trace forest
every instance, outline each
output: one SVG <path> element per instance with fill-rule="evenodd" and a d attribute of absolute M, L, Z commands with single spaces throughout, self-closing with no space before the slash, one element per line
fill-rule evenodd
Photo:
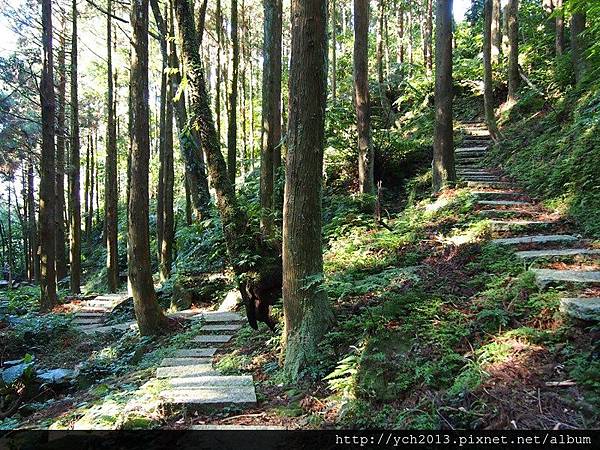
<path fill-rule="evenodd" d="M 0 0 L 0 346 L 0 430 L 167 430 L 589 430 L 600 428 L 600 1 L 589 0 Z"/>

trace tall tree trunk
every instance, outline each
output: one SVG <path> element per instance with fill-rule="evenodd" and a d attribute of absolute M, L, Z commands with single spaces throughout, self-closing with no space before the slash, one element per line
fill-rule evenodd
<path fill-rule="evenodd" d="M 456 179 L 453 143 L 453 109 L 452 104 L 453 100 L 452 47 L 452 10 L 453 0 L 438 0 L 436 15 L 436 37 L 435 112 L 435 128 L 433 158 L 433 189 L 436 193 L 449 183 L 453 183 Z"/>
<path fill-rule="evenodd" d="M 131 156 L 131 184 L 136 187 L 130 191 L 128 215 L 128 229 L 129 277 L 134 303 L 135 314 L 141 335 L 152 335 L 160 333 L 166 325 L 167 321 L 157 301 L 152 278 L 149 238 L 149 162 L 150 152 L 149 129 L 148 80 L 148 0 L 140 0 L 132 3 L 131 18 L 133 47 L 131 64 L 132 84 L 131 89 L 133 113 Z"/>
<path fill-rule="evenodd" d="M 235 182 L 237 171 L 237 107 L 239 60 L 238 18 L 238 13 L 237 0 L 231 0 L 231 31 L 232 53 L 232 66 L 231 70 L 232 76 L 231 87 L 229 99 L 228 141 L 227 160 L 228 175 L 235 187 Z"/>
<path fill-rule="evenodd" d="M 119 282 L 118 253 L 118 219 L 117 215 L 118 203 L 117 164 L 116 127 L 114 105 L 114 87 L 112 57 L 113 50 L 112 39 L 112 0 L 108 0 L 107 29 L 107 128 L 105 174 L 105 237 L 107 252 L 106 266 L 107 270 L 107 283 L 109 291 L 113 293 L 117 291 Z"/>
<path fill-rule="evenodd" d="M 7 250 L 8 272 L 8 285 L 9 289 L 12 289 L 13 278 L 14 264 L 13 246 L 12 223 L 12 213 L 11 208 L 12 204 L 11 197 L 11 186 L 13 180 L 9 179 L 7 193 L 8 197 L 7 206 Z"/>
<path fill-rule="evenodd" d="M 264 0 L 264 22 L 262 100 L 262 140 L 260 175 L 261 223 L 261 230 L 264 237 L 271 237 L 273 233 L 274 177 L 275 172 L 274 163 L 275 148 L 280 146 L 281 136 L 281 85 L 282 63 L 282 0 Z"/>
<path fill-rule="evenodd" d="M 354 84 L 354 100 L 356 111 L 356 120 L 358 136 L 358 154 L 359 192 L 363 193 L 372 194 L 374 190 L 374 154 L 371 140 L 370 119 L 370 100 L 368 78 L 368 48 L 369 0 L 354 0 L 354 68 L 353 72 Z"/>
<path fill-rule="evenodd" d="M 87 228 L 89 231 L 88 237 L 91 238 L 92 233 L 93 229 L 94 207 L 94 199 L 95 193 L 97 196 L 96 188 L 96 184 L 95 180 L 99 177 L 97 177 L 96 150 L 96 143 L 97 139 L 94 141 L 91 133 L 89 138 L 90 154 L 90 180 L 89 203 L 89 213 L 87 217 Z M 97 130 L 95 130 L 95 134 L 97 137 Z"/>
<path fill-rule="evenodd" d="M 433 0 L 426 0 L 426 16 L 425 29 L 426 31 L 425 36 L 426 38 L 425 45 L 426 50 L 425 55 L 425 67 L 428 74 L 432 73 L 433 65 L 433 46 L 432 42 L 433 38 Z"/>
<path fill-rule="evenodd" d="M 509 0 L 507 6 L 508 46 L 509 44 L 508 55 L 508 103 L 514 103 L 517 99 L 517 92 L 519 88 L 520 80 L 519 65 L 518 61 L 519 55 L 519 27 L 518 22 L 519 0 Z"/>
<path fill-rule="evenodd" d="M 165 123 L 164 130 L 165 136 L 163 162 L 163 196 L 162 239 L 160 242 L 160 274 L 162 281 L 166 281 L 170 276 L 171 267 L 173 258 L 174 224 L 174 171 L 173 148 L 173 95 L 172 85 L 169 79 L 166 88 Z M 175 64 L 174 41 L 174 21 L 172 5 L 169 10 L 169 42 L 170 46 L 169 59 L 169 66 L 171 67 Z"/>
<path fill-rule="evenodd" d="M 331 7 L 331 24 L 332 46 L 332 73 L 331 77 L 332 95 L 332 100 L 335 102 L 337 99 L 337 15 L 336 0 L 332 0 L 330 3 Z"/>
<path fill-rule="evenodd" d="M 81 218 L 80 187 L 80 142 L 79 119 L 78 84 L 78 48 L 77 41 L 78 37 L 77 30 L 77 0 L 72 0 L 73 29 L 72 36 L 71 59 L 71 132 L 70 159 L 70 187 L 69 185 L 71 218 L 70 225 L 70 242 L 71 284 L 71 293 L 76 294 L 80 293 L 81 275 Z"/>
<path fill-rule="evenodd" d="M 56 138 L 56 187 L 55 194 L 56 198 L 55 205 L 56 255 L 56 278 L 57 282 L 67 276 L 67 260 L 65 244 L 66 243 L 64 213 L 65 207 L 64 177 L 65 169 L 65 121 L 66 87 L 65 46 L 65 38 L 66 28 L 63 21 L 62 33 L 60 33 L 58 59 L 58 98 Z"/>
<path fill-rule="evenodd" d="M 585 12 L 577 11 L 573 13 L 571 20 L 571 52 L 576 84 L 580 84 L 586 71 L 586 64 L 584 55 L 585 47 L 584 39 L 582 35 L 586 26 L 586 16 Z"/>
<path fill-rule="evenodd" d="M 491 32 L 491 53 L 492 63 L 497 64 L 500 58 L 502 42 L 501 12 L 501 0 L 493 0 L 492 7 Z"/>
<path fill-rule="evenodd" d="M 563 0 L 555 0 L 555 7 L 558 11 L 555 18 L 555 51 L 557 57 L 563 54 L 565 46 L 564 19 Z"/>
<path fill-rule="evenodd" d="M 396 18 L 397 22 L 396 28 L 397 32 L 397 53 L 396 58 L 397 64 L 403 64 L 405 59 L 405 47 L 404 12 L 404 6 L 401 0 L 397 0 L 398 4 L 396 10 L 397 14 Z"/>
<path fill-rule="evenodd" d="M 273 329 L 274 325 L 268 314 L 269 303 L 279 296 L 281 285 L 280 261 L 273 253 L 274 249 L 265 242 L 256 241 L 254 231 L 249 226 L 248 218 L 244 210 L 238 204 L 233 184 L 228 176 L 225 160 L 221 151 L 212 115 L 202 67 L 202 61 L 199 54 L 193 18 L 188 0 L 175 0 L 175 13 L 177 20 L 186 76 L 190 95 L 190 122 L 199 132 L 209 171 L 209 179 L 215 191 L 217 203 L 230 262 L 238 279 L 238 285 L 245 303 L 250 326 L 257 328 L 256 320 L 264 321 Z M 259 256 L 259 263 L 251 265 L 246 258 L 247 254 Z"/>
<path fill-rule="evenodd" d="M 384 45 L 383 40 L 385 21 L 385 0 L 379 0 L 379 9 L 377 35 L 376 61 L 378 77 L 378 85 L 380 97 L 380 101 L 382 110 L 382 118 L 384 125 L 389 127 L 394 121 L 391 103 L 387 96 L 387 84 L 385 81 L 384 62 L 383 53 Z M 367 39 L 367 43 L 362 45 L 368 46 L 368 37 Z M 368 5 L 367 7 L 367 17 L 368 15 Z M 367 86 L 368 84 L 368 74 L 367 76 Z"/>
<path fill-rule="evenodd" d="M 31 156 L 28 157 L 27 174 L 27 196 L 28 220 L 28 228 L 30 248 L 30 270 L 29 279 L 38 282 L 40 281 L 40 259 L 38 253 L 38 241 L 36 219 L 35 197 L 34 188 L 34 170 Z"/>
<path fill-rule="evenodd" d="M 85 239 L 89 241 L 90 237 L 90 228 L 89 224 L 90 210 L 90 185 L 92 180 L 90 171 L 91 153 L 91 131 L 88 135 L 86 150 L 85 169 L 84 196 L 84 210 L 85 224 L 84 228 L 85 232 Z"/>
<path fill-rule="evenodd" d="M 316 361 L 319 354 L 317 346 L 325 333 L 332 316 L 325 292 L 322 288 L 323 274 L 321 223 L 322 181 L 325 111 L 326 107 L 327 15 L 327 3 L 319 0 L 292 0 L 292 47 L 290 73 L 290 112 L 288 132 L 288 149 L 283 220 L 283 291 L 285 330 L 285 361 L 284 370 L 290 379 L 297 379 L 302 369 Z"/>
<path fill-rule="evenodd" d="M 55 176 L 56 172 L 55 163 L 55 108 L 52 41 L 53 37 L 52 22 L 52 0 L 42 0 L 42 25 L 43 67 L 40 88 L 42 111 L 42 139 L 40 167 L 39 235 L 40 239 L 40 285 L 41 289 L 40 306 L 41 311 L 48 311 L 57 303 L 55 269 Z"/>
<path fill-rule="evenodd" d="M 217 38 L 216 59 L 216 82 L 215 87 L 216 91 L 215 100 L 216 123 L 218 139 L 220 147 L 221 133 L 221 81 L 222 77 L 221 58 L 221 52 L 223 43 L 222 28 L 222 15 L 221 0 L 216 0 L 216 9 L 215 16 L 216 24 L 215 26 Z"/>
<path fill-rule="evenodd" d="M 409 65 L 410 65 L 409 69 L 409 73 L 413 72 L 412 71 L 412 66 L 414 63 L 414 49 L 413 26 L 413 12 L 409 6 L 407 14 L 408 14 L 407 21 L 407 28 L 406 32 L 408 33 L 408 45 Z"/>
<path fill-rule="evenodd" d="M 486 120 L 491 137 L 494 141 L 498 141 L 499 135 L 494 109 L 492 59 L 493 51 L 492 39 L 493 27 L 493 4 L 495 0 L 485 0 L 484 7 L 484 22 L 483 45 L 484 81 L 484 105 Z"/>
<path fill-rule="evenodd" d="M 383 29 L 384 25 L 385 5 L 385 0 L 378 0 L 378 24 L 376 34 L 376 66 L 379 84 L 382 85 L 384 81 L 383 50 Z M 356 20 L 356 4 L 355 6 L 355 22 Z M 368 9 L 369 9 L 367 4 L 367 18 L 368 16 Z M 356 24 L 355 26 L 355 35 L 356 33 Z"/>
<path fill-rule="evenodd" d="M 23 244 L 23 258 L 24 276 L 31 279 L 30 272 L 30 258 L 29 235 L 28 229 L 29 225 L 27 195 L 27 167 L 24 160 L 21 164 L 21 182 L 22 180 L 21 197 L 23 200 L 23 210 L 22 215 L 23 219 L 21 225 Z"/>

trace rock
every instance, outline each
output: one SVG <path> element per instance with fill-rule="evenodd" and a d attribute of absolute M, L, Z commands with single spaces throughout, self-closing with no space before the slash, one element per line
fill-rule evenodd
<path fill-rule="evenodd" d="M 62 384 L 70 382 L 75 378 L 75 371 L 71 369 L 66 369 L 58 368 L 56 369 L 48 370 L 37 374 L 38 380 L 43 383 L 54 384 Z"/>
<path fill-rule="evenodd" d="M 114 401 L 108 400 L 100 405 L 96 405 L 90 408 L 81 419 L 76 422 L 73 427 L 73 430 L 112 430 L 116 429 L 116 425 L 118 420 L 118 416 L 121 411 L 121 405 L 120 405 Z"/>
<path fill-rule="evenodd" d="M 516 252 L 515 255 L 523 259 L 545 258 L 556 257 L 568 256 L 591 255 L 600 255 L 600 250 L 577 248 L 570 249 L 560 249 L 540 250 L 526 251 Z"/>
<path fill-rule="evenodd" d="M 189 309 L 194 304 L 211 304 L 215 302 L 215 299 L 220 297 L 220 292 L 224 290 L 229 283 L 229 279 L 222 274 L 203 273 L 191 276 L 178 276 L 173 287 L 173 293 L 171 301 L 171 306 L 176 309 Z"/>
<path fill-rule="evenodd" d="M 493 243 L 497 245 L 508 245 L 531 244 L 535 243 L 540 244 L 554 242 L 572 242 L 577 240 L 578 238 L 574 236 L 570 235 L 537 235 L 533 236 L 525 236 L 513 238 L 509 238 L 495 239 L 491 241 Z"/>
<path fill-rule="evenodd" d="M 200 335 L 193 338 L 191 342 L 200 343 L 224 343 L 229 342 L 229 340 L 233 337 L 230 335 Z"/>
<path fill-rule="evenodd" d="M 242 315 L 232 312 L 207 312 L 199 315 L 202 320 L 213 323 L 216 322 L 236 322 L 243 321 L 246 319 Z"/>
<path fill-rule="evenodd" d="M 156 373 L 156 378 L 188 377 L 207 376 L 219 375 L 219 373 L 213 369 L 211 364 L 195 364 L 197 365 L 180 366 L 158 367 Z"/>
<path fill-rule="evenodd" d="M 193 406 L 203 405 L 220 406 L 224 406 L 233 404 L 238 406 L 242 405 L 247 406 L 256 404 L 257 401 L 254 386 L 248 387 L 237 387 L 227 388 L 223 387 L 198 389 L 186 388 L 166 390 L 161 392 L 160 396 L 166 403 Z"/>
<path fill-rule="evenodd" d="M 214 325 L 205 325 L 200 328 L 200 331 L 205 332 L 228 332 L 240 330 L 241 326 L 240 324 L 216 324 Z"/>
<path fill-rule="evenodd" d="M 176 351 L 174 355 L 176 357 L 183 357 L 181 358 L 189 357 L 198 358 L 209 357 L 213 356 L 217 349 L 215 348 L 197 348 L 195 349 L 181 349 Z"/>
<path fill-rule="evenodd" d="M 560 299 L 560 310 L 561 312 L 577 319 L 591 321 L 600 321 L 600 300 L 599 296 L 594 298 L 564 298 Z"/>
<path fill-rule="evenodd" d="M 536 282 L 541 289 L 551 284 L 565 282 L 570 283 L 596 284 L 600 283 L 600 272 L 598 271 L 559 270 L 547 269 L 530 269 L 536 275 Z"/>
<path fill-rule="evenodd" d="M 164 367 L 175 366 L 186 366 L 200 364 L 211 364 L 211 358 L 183 357 L 176 357 L 172 358 L 164 358 L 161 362 L 160 366 Z"/>

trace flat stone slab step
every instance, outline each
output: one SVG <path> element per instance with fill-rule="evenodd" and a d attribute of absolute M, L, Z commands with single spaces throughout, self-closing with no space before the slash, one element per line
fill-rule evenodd
<path fill-rule="evenodd" d="M 488 147 L 486 146 L 470 146 L 468 147 L 460 147 L 455 149 L 455 153 L 460 153 L 458 154 L 465 153 L 471 153 L 476 152 L 483 153 L 487 152 Z"/>
<path fill-rule="evenodd" d="M 216 348 L 197 348 L 193 349 L 182 349 L 178 350 L 174 353 L 174 357 L 181 358 L 205 358 L 213 356 L 217 350 Z"/>
<path fill-rule="evenodd" d="M 478 205 L 489 206 L 517 206 L 532 205 L 532 203 L 523 201 L 509 200 L 481 200 L 476 202 Z"/>
<path fill-rule="evenodd" d="M 193 338 L 191 342 L 200 343 L 225 343 L 230 341 L 232 337 L 231 335 L 200 335 Z"/>
<path fill-rule="evenodd" d="M 75 318 L 101 318 L 105 317 L 105 313 L 101 312 L 91 311 L 78 311 L 80 312 L 76 312 L 73 316 Z"/>
<path fill-rule="evenodd" d="M 187 388 L 192 387 L 200 389 L 203 388 L 226 387 L 234 387 L 253 386 L 253 378 L 249 375 L 234 375 L 230 376 L 222 375 L 205 375 L 207 376 L 191 377 L 177 377 L 166 380 L 170 388 L 179 388 L 183 387 Z"/>
<path fill-rule="evenodd" d="M 523 220 L 490 220 L 490 223 L 493 229 L 499 231 L 508 231 L 520 228 L 543 228 L 551 226 L 556 224 L 555 222 L 547 221 Z"/>
<path fill-rule="evenodd" d="M 208 312 L 200 314 L 200 318 L 201 318 L 206 322 L 232 322 L 245 321 L 245 317 L 237 313 L 231 312 Z"/>
<path fill-rule="evenodd" d="M 524 251 L 516 252 L 515 255 L 523 259 L 547 258 L 554 257 L 568 256 L 591 255 L 600 255 L 600 250 L 589 249 L 579 248 L 572 248 L 570 249 L 556 249 L 540 250 Z"/>
<path fill-rule="evenodd" d="M 71 323 L 74 325 L 88 325 L 101 324 L 105 321 L 101 318 L 92 318 L 88 319 L 82 318 L 74 318 Z"/>
<path fill-rule="evenodd" d="M 581 320 L 596 321 L 600 321 L 600 297 L 592 297 L 590 298 L 564 298 L 560 299 L 560 310 L 561 312 L 570 316 Z"/>
<path fill-rule="evenodd" d="M 512 238 L 493 239 L 491 242 L 498 245 L 509 245 L 528 244 L 541 243 L 539 244 L 554 242 L 572 242 L 577 240 L 578 238 L 574 236 L 570 235 L 537 235 L 533 236 L 524 236 Z"/>
<path fill-rule="evenodd" d="M 471 194 L 480 197 L 517 197 L 525 195 L 520 192 L 511 191 L 503 190 L 494 190 L 490 191 L 472 191 Z"/>
<path fill-rule="evenodd" d="M 505 218 L 510 217 L 521 216 L 534 217 L 535 215 L 530 212 L 525 210 L 526 211 L 515 209 L 485 209 L 477 211 L 478 215 L 489 218 Z M 523 221 L 527 221 L 524 218 Z"/>
<path fill-rule="evenodd" d="M 212 364 L 195 364 L 197 365 L 177 366 L 158 367 L 156 373 L 156 378 L 190 377 L 205 376 L 215 376 L 220 374 L 212 368 Z"/>
<path fill-rule="evenodd" d="M 514 183 L 507 181 L 498 181 L 482 180 L 478 181 L 474 180 L 467 180 L 467 187 L 478 187 L 501 188 L 506 188 L 515 187 Z"/>
<path fill-rule="evenodd" d="M 530 269 L 535 274 L 537 283 L 542 289 L 550 284 L 563 282 L 574 283 L 593 284 L 600 283 L 600 271 L 590 271 L 568 270 L 540 269 Z"/>
<path fill-rule="evenodd" d="M 204 431 L 242 431 L 246 430 L 251 431 L 266 431 L 287 430 L 288 428 L 282 426 L 260 425 L 193 425 L 187 429 L 189 430 Z"/>
<path fill-rule="evenodd" d="M 190 388 L 172 389 L 161 392 L 160 396 L 165 403 L 183 405 L 226 405 L 230 404 L 241 405 L 254 405 L 257 401 L 254 386 L 248 387 L 225 388 L 221 387 L 217 388 L 195 389 Z"/>
<path fill-rule="evenodd" d="M 235 331 L 240 329 L 242 325 L 240 324 L 216 324 L 212 325 L 208 324 L 210 325 L 205 325 L 200 328 L 200 331 L 206 332 L 211 331 L 211 332 L 228 331 Z"/>
<path fill-rule="evenodd" d="M 212 362 L 211 358 L 184 357 L 169 357 L 165 358 L 161 361 L 160 367 L 182 366 L 187 366 L 201 364 L 211 364 Z"/>

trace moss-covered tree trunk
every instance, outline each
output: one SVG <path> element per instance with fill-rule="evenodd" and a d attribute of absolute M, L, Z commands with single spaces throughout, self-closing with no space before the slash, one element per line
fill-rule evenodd
<path fill-rule="evenodd" d="M 220 146 L 208 96 L 191 7 L 189 0 L 175 0 L 175 16 L 177 20 L 186 76 L 190 95 L 190 124 L 198 132 L 207 163 L 210 182 L 216 194 L 216 203 L 219 211 L 230 262 L 236 274 L 240 291 L 245 303 L 250 324 L 256 328 L 256 320 L 263 321 L 273 328 L 274 324 L 268 316 L 268 306 L 280 293 L 281 283 L 280 260 L 270 247 L 258 238 L 258 230 L 253 230 L 246 214 L 239 206 Z"/>
<path fill-rule="evenodd" d="M 238 15 L 238 11 L 237 0 L 231 0 L 231 20 L 230 24 L 232 49 L 231 72 L 232 75 L 229 99 L 229 113 L 227 143 L 227 163 L 228 175 L 234 186 L 237 172 L 237 109 L 238 87 L 239 63 Z"/>
<path fill-rule="evenodd" d="M 555 10 L 556 8 L 555 17 L 555 53 L 557 57 L 563 54 L 565 46 L 564 17 L 563 0 L 555 0 Z"/>
<path fill-rule="evenodd" d="M 433 157 L 433 189 L 435 193 L 448 184 L 455 182 L 456 178 L 453 142 L 453 88 L 452 83 L 453 77 L 452 70 L 452 0 L 438 0 L 436 16 L 435 95 L 435 127 Z"/>
<path fill-rule="evenodd" d="M 290 108 L 283 220 L 283 290 L 285 329 L 285 371 L 290 379 L 297 379 L 303 368 L 315 362 L 318 356 L 317 346 L 326 331 L 331 319 L 331 312 L 323 286 L 323 271 L 321 221 L 322 182 L 325 111 L 326 107 L 327 15 L 327 4 L 319 0 L 292 0 L 292 33 L 290 79 Z"/>
<path fill-rule="evenodd" d="M 52 38 L 53 34 L 52 23 L 52 0 L 42 0 L 42 32 L 43 64 L 40 88 L 42 124 L 42 141 L 41 148 L 40 171 L 39 232 L 40 251 L 40 286 L 41 290 L 40 307 L 41 311 L 48 311 L 57 303 L 55 272 L 55 175 L 55 103 Z"/>
<path fill-rule="evenodd" d="M 583 34 L 586 26 L 586 13 L 578 10 L 573 13 L 571 20 L 571 52 L 576 84 L 580 83 L 586 71 L 586 65 L 584 53 L 585 49 L 585 46 Z"/>
<path fill-rule="evenodd" d="M 134 310 L 141 335 L 151 335 L 160 333 L 167 323 L 166 319 L 157 301 L 153 283 L 150 256 L 149 233 L 149 162 L 150 152 L 149 129 L 148 80 L 148 0 L 140 0 L 132 3 L 131 17 L 133 50 L 132 49 L 131 71 L 132 77 L 131 96 L 133 121 L 132 126 L 131 167 L 131 184 L 134 188 L 130 190 L 128 226 L 129 277 L 134 303 Z"/>

